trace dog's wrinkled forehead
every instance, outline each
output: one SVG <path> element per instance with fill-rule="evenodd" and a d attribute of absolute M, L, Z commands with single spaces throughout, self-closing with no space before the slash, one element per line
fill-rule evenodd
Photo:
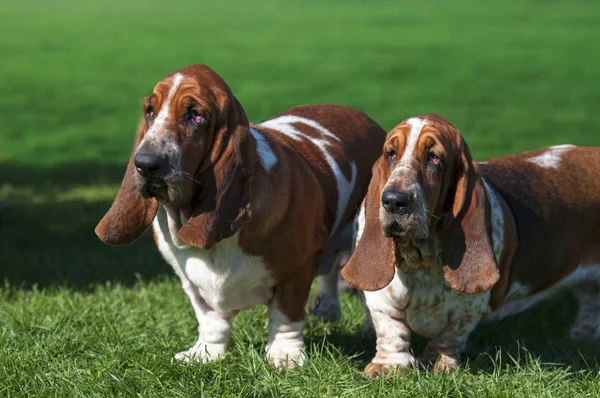
<path fill-rule="evenodd" d="M 429 114 L 418 117 L 427 120 L 427 132 L 437 137 L 439 141 L 445 145 L 449 145 L 454 146 L 461 140 L 461 136 L 459 131 L 454 125 L 444 118 L 436 114 Z"/>
<path fill-rule="evenodd" d="M 227 102 L 227 98 L 231 95 L 229 88 L 222 78 L 209 68 L 203 65 L 194 65 L 171 73 L 156 84 L 151 95 L 144 99 L 144 113 L 148 130 L 139 148 L 149 149 L 148 146 L 161 147 L 181 145 L 184 140 L 191 137 L 186 131 L 185 123 L 181 123 L 186 117 L 190 118 L 190 111 L 194 109 L 199 122 L 221 115 Z"/>
<path fill-rule="evenodd" d="M 425 127 L 429 124 L 429 120 L 419 117 L 415 117 L 406 120 L 392 129 L 385 146 L 390 146 L 390 150 L 395 150 L 398 158 L 395 163 L 399 167 L 409 167 L 418 149 L 419 140 Z"/>
<path fill-rule="evenodd" d="M 398 158 L 395 166 L 408 167 L 415 157 L 419 157 L 421 150 L 427 148 L 424 138 L 429 137 L 434 140 L 445 146 L 454 147 L 459 137 L 458 130 L 449 122 L 441 116 L 434 114 L 428 114 L 407 119 L 393 128 L 388 136 L 385 147 L 397 151 Z"/>
<path fill-rule="evenodd" d="M 182 107 L 186 107 L 192 102 L 194 102 L 210 111 L 220 110 L 223 104 L 224 98 L 231 94 L 228 86 L 222 78 L 209 68 L 203 65 L 194 65 L 174 72 L 164 78 L 159 82 L 155 86 L 152 94 L 146 98 L 145 103 L 147 110 L 154 112 L 155 124 L 167 121 L 175 116 Z"/>

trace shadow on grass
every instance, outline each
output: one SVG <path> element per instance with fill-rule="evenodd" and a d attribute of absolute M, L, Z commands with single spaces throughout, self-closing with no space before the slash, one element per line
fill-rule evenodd
<path fill-rule="evenodd" d="M 550 300 L 541 303 L 530 310 L 518 315 L 509 317 L 499 322 L 479 325 L 471 335 L 466 350 L 462 358 L 463 369 L 471 373 L 492 373 L 498 370 L 529 366 L 534 360 L 543 368 L 550 370 L 558 367 L 575 371 L 590 371 L 596 373 L 600 371 L 600 365 L 597 360 L 600 356 L 600 346 L 595 342 L 574 342 L 568 339 L 568 334 L 577 313 L 576 300 L 566 292 Z M 351 334 L 331 324 L 325 343 L 334 346 L 342 355 L 356 358 L 364 368 L 375 355 L 375 344 L 376 340 L 374 335 L 364 337 L 359 334 Z M 316 326 L 317 333 L 313 332 L 306 338 L 309 346 L 318 346 L 323 343 L 323 338 L 318 332 L 322 321 L 314 321 L 312 326 Z M 426 346 L 426 339 L 413 334 L 411 347 L 417 357 Z"/>
<path fill-rule="evenodd" d="M 34 166 L 11 163 L 0 164 L 0 186 L 4 184 L 17 186 L 60 187 L 66 187 L 80 185 L 119 184 L 122 180 L 126 165 L 125 161 L 121 164 L 111 164 L 89 161 L 80 161 L 76 162 L 67 163 L 56 166 Z"/>
<path fill-rule="evenodd" d="M 78 162 L 55 167 L 32 167 L 10 164 L 0 166 L 0 200 L 5 201 L 0 216 L 0 279 L 20 288 L 63 286 L 79 289 L 89 289 L 92 285 L 109 281 L 131 285 L 139 279 L 152 280 L 161 275 L 171 275 L 170 269 L 160 257 L 149 233 L 128 247 L 113 247 L 103 244 L 94 234 L 95 225 L 110 207 L 113 189 L 105 185 L 119 185 L 124 171 L 124 165 L 109 165 L 90 162 Z M 63 198 L 59 196 L 75 188 L 74 194 Z"/>
<path fill-rule="evenodd" d="M 542 366 L 549 368 L 559 367 L 568 368 L 573 371 L 589 371 L 598 372 L 600 368 L 597 360 L 600 356 L 600 346 L 595 342 L 579 342 L 571 341 L 568 336 L 577 314 L 578 308 L 576 301 L 567 291 L 552 299 L 541 303 L 530 310 L 518 315 L 507 318 L 499 322 L 481 325 L 477 328 L 471 336 L 463 359 L 468 361 L 472 372 L 482 371 L 491 372 L 495 369 L 523 365 L 532 359 L 539 360 Z"/>

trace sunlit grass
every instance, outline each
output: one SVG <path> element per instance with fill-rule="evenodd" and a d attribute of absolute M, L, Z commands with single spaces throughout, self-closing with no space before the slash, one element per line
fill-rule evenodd
<path fill-rule="evenodd" d="M 257 122 L 291 106 L 307 103 L 341 103 L 361 108 L 387 129 L 411 115 L 435 112 L 447 117 L 463 131 L 476 159 L 564 143 L 600 146 L 600 56 L 599 47 L 600 6 L 594 2 L 377 1 L 373 2 L 181 1 L 76 2 L 71 0 L 23 1 L 9 0 L 0 7 L 0 243 L 0 391 L 0 396 L 167 396 L 372 397 L 378 396 L 439 397 L 599 397 L 597 344 L 573 344 L 565 338 L 576 311 L 572 298 L 567 293 L 522 315 L 475 330 L 460 371 L 451 375 L 412 371 L 398 380 L 365 380 L 360 372 L 375 350 L 373 338 L 360 336 L 364 315 L 356 297 L 344 293 L 342 321 L 332 324 L 310 317 L 305 333 L 310 359 L 304 368 L 278 374 L 263 359 L 267 320 L 264 306 L 243 312 L 236 318 L 231 350 L 223 360 L 208 365 L 184 366 L 172 361 L 173 354 L 194 344 L 197 326 L 191 306 L 169 267 L 162 260 L 148 235 L 129 247 L 115 248 L 100 244 L 92 231 L 109 206 L 122 178 L 142 100 L 163 75 L 192 63 L 206 63 L 226 78 L 251 119 Z M 424 342 L 417 338 L 413 348 L 421 351 Z"/>

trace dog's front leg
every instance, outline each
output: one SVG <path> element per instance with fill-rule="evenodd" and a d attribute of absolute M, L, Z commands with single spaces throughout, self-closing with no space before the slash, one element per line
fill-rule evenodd
<path fill-rule="evenodd" d="M 465 318 L 460 317 L 452 318 L 444 331 L 437 336 L 429 340 L 423 354 L 419 362 L 425 365 L 433 364 L 433 369 L 447 373 L 455 371 L 459 366 L 461 359 L 461 355 L 465 349 L 469 334 L 474 330 L 482 315 L 478 316 Z"/>
<path fill-rule="evenodd" d="M 433 365 L 433 370 L 449 373 L 455 371 L 459 366 L 461 359 L 461 354 L 464 350 L 466 345 L 466 337 L 454 337 L 450 338 L 446 336 L 439 336 L 429 341 L 428 342 L 422 357 L 418 359 L 424 366 Z"/>
<path fill-rule="evenodd" d="M 376 310 L 371 311 L 371 317 L 377 334 L 376 353 L 370 364 L 365 367 L 365 374 L 369 377 L 377 377 L 381 374 L 400 374 L 408 368 L 415 366 L 416 362 L 414 357 L 411 352 L 410 347 L 411 330 L 405 320 L 405 312 L 392 308 L 388 308 L 384 311 Z"/>
<path fill-rule="evenodd" d="M 183 351 L 175 355 L 175 359 L 187 362 L 194 361 L 200 361 L 203 363 L 214 361 L 225 354 L 227 349 L 227 345 L 231 337 L 232 329 L 231 316 L 226 316 L 210 309 L 206 303 L 198 293 L 197 289 L 191 284 L 189 280 L 182 278 L 182 283 L 184 290 L 189 297 L 199 324 L 198 328 L 199 332 L 199 336 L 197 342 L 189 350 Z"/>

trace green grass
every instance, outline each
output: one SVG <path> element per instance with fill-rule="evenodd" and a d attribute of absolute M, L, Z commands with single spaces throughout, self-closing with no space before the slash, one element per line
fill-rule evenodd
<path fill-rule="evenodd" d="M 94 225 L 108 208 L 122 176 L 144 95 L 167 73 L 193 63 L 207 63 L 227 80 L 252 120 L 259 121 L 286 108 L 305 103 L 342 103 L 363 109 L 387 129 L 410 115 L 434 112 L 445 116 L 461 129 L 477 159 L 564 143 L 600 146 L 600 5 L 590 1 L 553 1 L 291 2 L 263 1 L 241 2 L 125 1 L 79 2 L 72 0 L 5 0 L 0 6 L 0 199 L 7 208 L 0 213 L 0 350 L 0 396 L 278 396 L 364 397 L 368 396 L 463 397 L 594 397 L 600 394 L 597 344 L 571 344 L 565 337 L 577 309 L 568 293 L 499 324 L 482 326 L 473 334 L 462 369 L 453 376 L 414 371 L 394 383 L 364 380 L 359 372 L 373 354 L 374 340 L 359 337 L 363 314 L 354 296 L 343 296 L 344 318 L 335 325 L 310 317 L 305 335 L 311 360 L 303 369 L 277 373 L 262 360 L 266 334 L 266 309 L 262 307 L 243 312 L 236 320 L 231 352 L 221 361 L 203 366 L 182 366 L 171 361 L 172 355 L 194 343 L 197 325 L 190 304 L 168 266 L 161 259 L 148 236 L 126 249 L 103 246 L 93 234 Z M 423 347 L 423 341 L 416 339 L 416 351 Z"/>

